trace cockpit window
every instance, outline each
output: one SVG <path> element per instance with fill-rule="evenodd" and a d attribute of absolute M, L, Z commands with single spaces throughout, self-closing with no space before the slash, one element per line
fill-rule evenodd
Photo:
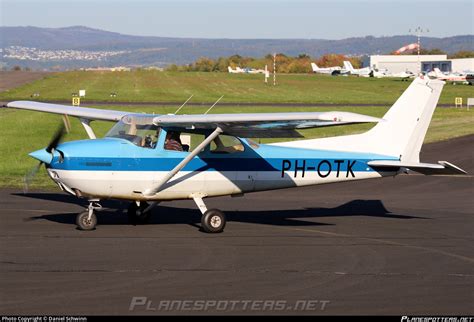
<path fill-rule="evenodd" d="M 166 135 L 163 148 L 166 150 L 185 152 L 191 152 L 205 139 L 205 135 L 203 134 L 193 132 L 181 131 L 172 130 L 168 129 Z"/>
<path fill-rule="evenodd" d="M 211 142 L 210 151 L 211 153 L 228 154 L 232 153 L 243 152 L 244 151 L 244 147 L 240 140 L 233 136 L 225 135 L 220 135 L 217 137 Z"/>
<path fill-rule="evenodd" d="M 254 149 L 256 149 L 260 147 L 258 143 L 252 140 L 247 138 L 248 139 L 245 139 L 249 145 L 250 146 Z"/>
<path fill-rule="evenodd" d="M 155 148 L 161 129 L 157 126 L 153 124 L 151 117 L 142 116 L 126 115 L 122 120 L 112 127 L 106 135 L 106 137 L 109 137 L 125 139 L 140 147 L 149 148 Z"/>

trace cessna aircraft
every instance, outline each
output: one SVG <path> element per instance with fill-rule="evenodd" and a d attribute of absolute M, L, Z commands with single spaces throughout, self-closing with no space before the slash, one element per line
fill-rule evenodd
<path fill-rule="evenodd" d="M 463 170 L 445 161 L 440 161 L 436 164 L 420 163 L 419 155 L 424 138 L 445 82 L 421 76 L 415 79 L 382 119 L 348 112 L 315 112 L 236 114 L 164 115 L 137 114 L 114 110 L 107 110 L 25 101 L 10 102 L 5 107 L 53 113 L 79 118 L 90 139 L 59 143 L 65 131 L 59 131 L 48 146 L 29 154 L 46 166 L 49 176 L 65 192 L 90 201 L 87 210 L 76 217 L 77 226 L 83 230 L 93 230 L 97 222 L 95 211 L 101 208 L 99 201 L 105 199 L 119 199 L 132 201 L 127 212 L 132 222 L 145 222 L 150 215 L 150 211 L 158 202 L 180 199 L 193 199 L 202 214 L 201 221 L 203 231 L 211 233 L 223 232 L 226 222 L 225 216 L 219 209 L 207 209 L 203 199 L 212 196 L 239 195 L 250 192 L 385 177 L 415 171 L 424 174 L 466 174 Z M 300 129 L 367 122 L 378 123 L 370 130 L 361 134 L 269 144 L 258 144 L 242 137 L 302 137 L 296 130 Z M 97 138 L 90 124 L 94 119 L 117 122 L 103 138 Z M 180 139 L 185 136 L 190 137 L 184 145 Z"/>
<path fill-rule="evenodd" d="M 335 75 L 339 75 L 341 72 L 341 67 L 337 66 L 324 68 L 320 68 L 317 64 L 312 62 L 311 65 L 312 69 L 314 73 L 324 74 Z"/>
<path fill-rule="evenodd" d="M 237 66 L 234 70 L 231 66 L 228 66 L 228 72 L 231 73 L 238 74 L 238 73 L 257 74 L 264 74 L 266 70 L 262 69 L 256 69 L 245 67 L 247 68 L 241 68 Z"/>
<path fill-rule="evenodd" d="M 413 73 L 409 71 L 404 71 L 397 73 L 388 73 L 390 72 L 382 73 L 374 71 L 374 77 L 381 78 L 383 77 L 400 78 L 403 80 L 401 81 L 407 81 L 416 77 L 417 76 Z"/>
<path fill-rule="evenodd" d="M 344 71 L 349 73 L 349 74 L 358 76 L 363 77 L 371 77 L 373 76 L 373 72 L 370 67 L 368 67 L 357 69 L 354 68 L 350 61 L 345 61 L 343 62 L 344 66 Z"/>
<path fill-rule="evenodd" d="M 433 71 L 428 73 L 428 76 L 442 80 L 446 82 L 451 82 L 454 84 L 458 82 L 465 83 L 469 83 L 470 85 L 469 79 L 472 83 L 472 75 L 470 78 L 468 74 L 456 74 L 452 73 L 448 74 L 444 74 L 439 68 L 434 68 L 434 70 Z"/>

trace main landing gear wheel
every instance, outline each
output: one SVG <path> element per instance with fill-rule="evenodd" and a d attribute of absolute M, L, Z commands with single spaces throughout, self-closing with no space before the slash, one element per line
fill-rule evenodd
<path fill-rule="evenodd" d="M 97 223 L 97 219 L 96 214 L 92 213 L 89 219 L 89 211 L 85 211 L 81 213 L 76 217 L 76 223 L 79 229 L 82 230 L 91 230 L 95 229 Z"/>
<path fill-rule="evenodd" d="M 139 224 L 144 224 L 148 222 L 150 218 L 151 212 L 152 211 L 145 211 L 149 206 L 149 204 L 145 202 L 141 202 L 139 207 L 136 202 L 132 202 L 129 207 L 128 210 L 128 214 L 129 222 L 134 225 Z"/>
<path fill-rule="evenodd" d="M 224 213 L 217 209 L 210 209 L 205 212 L 202 216 L 201 221 L 201 225 L 203 230 L 208 233 L 220 233 L 223 231 L 226 224 L 226 219 Z"/>

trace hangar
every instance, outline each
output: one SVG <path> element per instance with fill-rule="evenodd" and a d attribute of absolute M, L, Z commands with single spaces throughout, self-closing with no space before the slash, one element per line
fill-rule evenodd
<path fill-rule="evenodd" d="M 441 55 L 377 55 L 365 56 L 363 59 L 363 66 L 366 67 L 368 66 L 374 69 L 381 70 L 386 70 L 392 73 L 398 73 L 408 71 L 416 73 L 420 71 L 420 66 L 422 71 L 428 72 L 438 67 L 442 72 L 457 72 L 461 73 L 467 71 L 474 71 L 474 58 L 448 59 L 446 54 Z"/>
<path fill-rule="evenodd" d="M 363 67 L 369 66 L 374 69 L 381 70 L 387 70 L 391 73 L 399 73 L 409 71 L 416 73 L 420 71 L 420 63 L 432 61 L 447 61 L 447 55 L 443 54 L 444 55 L 377 55 L 373 55 L 364 57 L 363 62 Z"/>

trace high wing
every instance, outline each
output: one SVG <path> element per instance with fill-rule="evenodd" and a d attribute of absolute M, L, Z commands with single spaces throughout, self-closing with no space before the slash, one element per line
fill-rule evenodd
<path fill-rule="evenodd" d="M 90 108 L 55 104 L 35 102 L 33 101 L 14 101 L 7 104 L 6 107 L 20 109 L 59 114 L 72 116 L 90 120 L 118 121 L 124 116 L 131 113 L 129 112 L 121 111 Z"/>
<path fill-rule="evenodd" d="M 378 118 L 349 112 L 334 111 L 330 112 L 304 112 L 270 113 L 224 114 L 169 115 L 152 115 L 153 123 L 159 126 L 170 128 L 181 129 L 213 130 L 219 127 L 225 133 L 241 137 L 257 137 L 261 138 L 268 137 L 278 138 L 289 137 L 303 137 L 295 130 L 319 127 L 343 125 L 358 123 L 370 123 L 384 121 Z M 119 121 L 126 115 L 138 117 L 139 115 L 124 111 L 110 110 L 54 104 L 29 101 L 14 101 L 7 104 L 6 107 L 26 110 L 30 110 L 51 113 L 71 116 L 89 120 Z"/>
<path fill-rule="evenodd" d="M 183 129 L 215 130 L 218 126 L 225 133 L 242 137 L 302 137 L 296 130 L 327 126 L 345 125 L 355 123 L 362 123 L 379 122 L 384 120 L 379 118 L 348 112 L 332 111 L 334 112 L 304 112 L 270 113 L 221 114 L 173 115 L 158 115 L 153 118 L 153 124 L 168 128 Z"/>

